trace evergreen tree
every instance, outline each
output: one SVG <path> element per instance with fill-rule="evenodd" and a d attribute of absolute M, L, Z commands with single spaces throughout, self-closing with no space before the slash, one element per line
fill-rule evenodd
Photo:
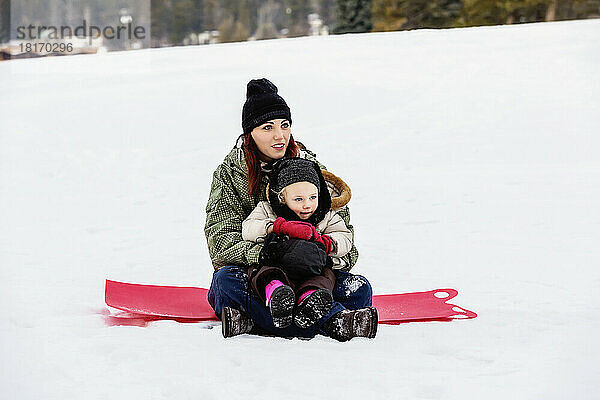
<path fill-rule="evenodd" d="M 372 0 L 336 0 L 336 23 L 333 29 L 333 33 L 339 34 L 344 33 L 357 33 L 370 32 L 372 28 L 371 14 Z"/>

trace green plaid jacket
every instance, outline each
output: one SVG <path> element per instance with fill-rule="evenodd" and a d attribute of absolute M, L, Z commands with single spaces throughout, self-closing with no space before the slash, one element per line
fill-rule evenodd
<path fill-rule="evenodd" d="M 209 253 L 215 270 L 227 265 L 249 266 L 257 263 L 263 244 L 246 241 L 242 240 L 242 223 L 260 201 L 266 200 L 265 190 L 268 180 L 267 174 L 261 174 L 261 186 L 258 197 L 251 196 L 248 191 L 248 176 L 243 149 L 235 147 L 213 173 L 213 179 L 206 209 L 206 223 L 204 229 L 208 244 Z M 354 244 L 351 251 L 341 259 L 345 261 L 344 271 L 348 271 L 355 265 L 359 254 Z M 322 169 L 327 169 L 316 160 L 316 155 L 297 142 L 301 149 L 299 156 L 317 162 Z M 349 207 L 345 206 L 337 211 L 353 233 L 353 227 L 350 223 Z"/>

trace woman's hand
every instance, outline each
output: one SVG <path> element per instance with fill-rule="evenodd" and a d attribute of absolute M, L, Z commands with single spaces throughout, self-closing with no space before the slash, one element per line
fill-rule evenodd
<path fill-rule="evenodd" d="M 273 227 L 273 232 L 280 235 L 286 235 L 292 238 L 302 239 L 309 240 L 313 238 L 318 234 L 315 227 L 309 223 L 301 221 L 286 221 L 284 218 L 280 217 L 275 220 Z"/>

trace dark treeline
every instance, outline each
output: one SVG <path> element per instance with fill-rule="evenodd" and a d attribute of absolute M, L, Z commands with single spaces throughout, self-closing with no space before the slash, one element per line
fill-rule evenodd
<path fill-rule="evenodd" d="M 200 33 L 218 31 L 218 42 L 228 42 L 248 40 L 249 38 L 262 39 L 303 36 L 310 33 L 309 14 L 318 14 L 323 25 L 329 25 L 335 21 L 336 0 L 313 0 L 309 1 L 297 0 L 151 0 L 153 45 L 177 44 L 202 40 L 196 36 Z"/>
<path fill-rule="evenodd" d="M 405 30 L 421 28 L 441 28 L 506 24 L 600 17 L 600 0 L 306 0 L 151 0 L 151 11 L 152 43 L 153 47 L 187 44 L 241 41 L 252 39 L 265 39 L 283 37 L 294 37 L 312 34 Z M 8 40 L 10 0 L 0 0 L 0 43 Z"/>
<path fill-rule="evenodd" d="M 372 14 L 374 31 L 389 31 L 422 28 L 440 28 L 508 24 L 590 18 L 600 16 L 600 0 L 434 0 L 430 1 L 420 0 L 373 0 Z"/>
<path fill-rule="evenodd" d="M 194 41 L 194 34 L 207 31 L 219 31 L 218 42 L 225 42 L 282 37 L 306 36 L 311 31 L 309 14 L 317 14 L 321 25 L 327 27 L 327 33 L 338 33 L 407 30 L 421 28 L 440 28 L 506 24 L 590 18 L 600 16 L 600 0 L 309 0 L 152 0 L 152 32 L 155 45 L 168 45 Z"/>

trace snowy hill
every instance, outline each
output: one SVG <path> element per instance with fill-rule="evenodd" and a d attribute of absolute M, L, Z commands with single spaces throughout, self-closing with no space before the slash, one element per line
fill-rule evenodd
<path fill-rule="evenodd" d="M 10 399 L 262 399 L 266 398 L 537 399 L 594 399 L 600 387 L 596 376 L 600 346 L 593 337 L 600 328 L 600 247 L 600 162 L 598 157 L 600 116 L 600 20 L 510 26 L 318 37 L 17 61 L 0 63 L 0 299 L 4 310 L 0 317 L 2 398 Z M 294 136 L 318 154 L 320 160 L 349 183 L 354 195 L 350 205 L 360 259 L 354 271 L 368 276 L 377 294 L 454 287 L 461 291 L 455 302 L 480 314 L 476 320 L 381 326 L 376 340 L 356 339 L 342 345 L 322 336 L 309 341 L 247 336 L 223 340 L 218 324 L 181 324 L 169 321 L 151 323 L 147 328 L 106 326 L 102 318 L 104 278 L 143 283 L 209 286 L 212 272 L 203 231 L 204 213 L 212 172 L 238 136 L 246 81 L 264 75 L 275 82 L 292 110 Z"/>

